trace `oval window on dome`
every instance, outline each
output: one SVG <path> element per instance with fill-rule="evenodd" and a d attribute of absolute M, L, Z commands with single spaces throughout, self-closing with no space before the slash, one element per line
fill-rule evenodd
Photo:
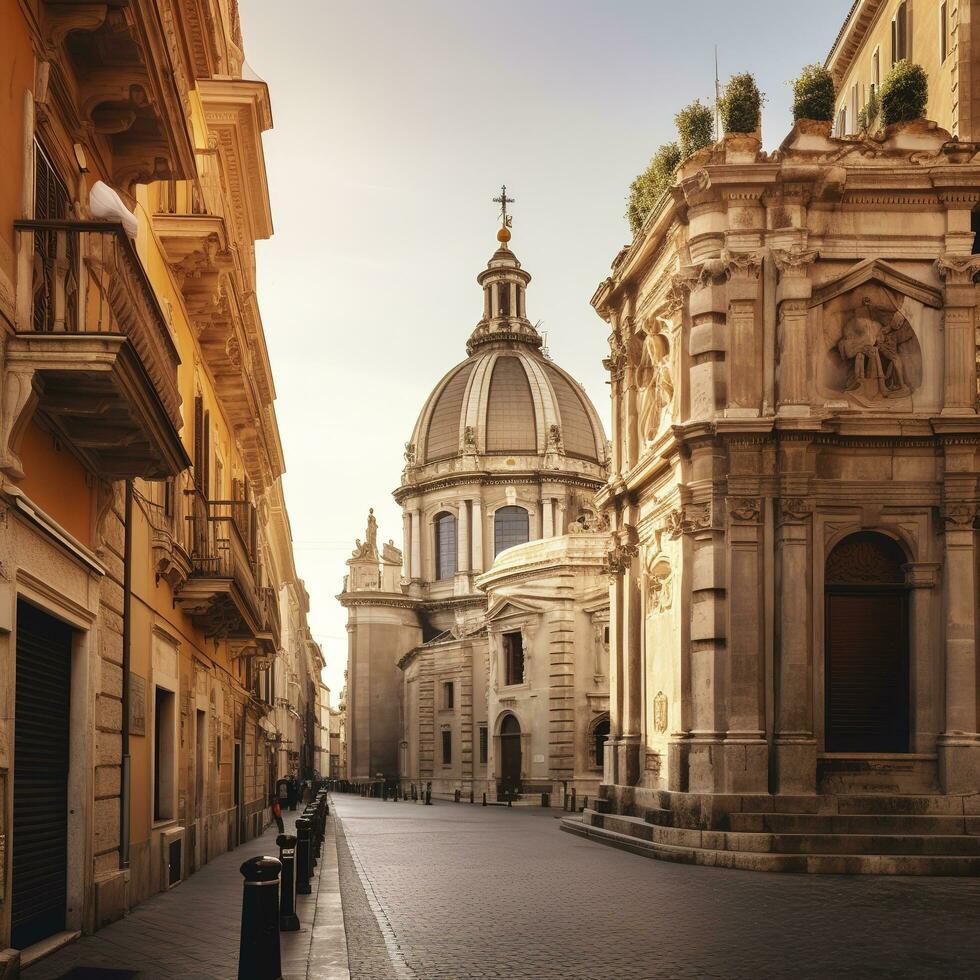
<path fill-rule="evenodd" d="M 437 515 L 434 520 L 435 544 L 434 550 L 436 562 L 436 580 L 450 579 L 455 575 L 457 567 L 457 523 L 454 515 L 445 512 Z"/>
<path fill-rule="evenodd" d="M 496 511 L 494 517 L 494 553 L 495 557 L 508 548 L 525 543 L 529 540 L 529 515 L 527 510 L 518 506 L 505 506 Z"/>

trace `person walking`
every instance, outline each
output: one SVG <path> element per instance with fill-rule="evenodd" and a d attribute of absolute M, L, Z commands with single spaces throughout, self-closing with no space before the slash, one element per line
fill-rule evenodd
<path fill-rule="evenodd" d="M 279 834 L 283 834 L 285 832 L 284 823 L 282 815 L 282 808 L 278 797 L 274 797 L 272 807 L 272 815 L 278 829 Z"/>

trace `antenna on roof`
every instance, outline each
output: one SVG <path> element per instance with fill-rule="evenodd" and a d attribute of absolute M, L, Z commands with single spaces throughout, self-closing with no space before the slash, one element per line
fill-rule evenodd
<path fill-rule="evenodd" d="M 719 106 L 720 100 L 720 85 L 718 65 L 718 47 L 716 44 L 714 48 L 715 64 L 715 140 L 721 139 L 720 126 L 720 110 Z"/>

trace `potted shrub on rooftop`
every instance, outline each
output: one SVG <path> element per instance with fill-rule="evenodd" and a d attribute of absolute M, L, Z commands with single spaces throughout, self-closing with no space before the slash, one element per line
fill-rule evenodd
<path fill-rule="evenodd" d="M 940 136 L 943 143 L 951 136 L 925 117 L 928 100 L 928 78 L 923 68 L 919 65 L 904 59 L 895 63 L 883 81 L 880 90 L 880 118 L 884 128 L 884 138 L 898 149 L 910 150 L 931 148 Z"/>
<path fill-rule="evenodd" d="M 681 160 L 682 165 L 689 165 L 692 172 L 706 161 L 715 142 L 715 122 L 713 110 L 697 99 L 678 112 L 675 116 Z"/>
<path fill-rule="evenodd" d="M 681 152 L 677 143 L 671 142 L 663 145 L 657 150 L 645 171 L 639 175 L 631 184 L 628 200 L 627 216 L 632 232 L 635 236 L 664 191 L 673 183 L 674 176 L 681 159 Z"/>
<path fill-rule="evenodd" d="M 835 110 L 835 85 L 832 74 L 820 64 L 811 64 L 804 67 L 798 77 L 790 82 L 793 93 L 793 108 L 794 127 L 782 145 L 783 150 L 790 148 L 801 150 L 824 150 L 830 148 L 828 142 L 831 135 Z"/>
<path fill-rule="evenodd" d="M 754 162 L 761 146 L 761 111 L 765 98 L 758 88 L 754 76 L 750 73 L 740 73 L 730 78 L 719 101 L 719 111 L 725 135 L 726 160 L 730 163 Z"/>

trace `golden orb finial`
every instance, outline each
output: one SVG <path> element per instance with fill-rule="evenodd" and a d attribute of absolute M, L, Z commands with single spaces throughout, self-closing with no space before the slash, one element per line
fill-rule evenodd
<path fill-rule="evenodd" d="M 511 240 L 512 234 L 508 227 L 501 227 L 497 233 L 497 239 L 499 243 L 505 244 Z"/>

